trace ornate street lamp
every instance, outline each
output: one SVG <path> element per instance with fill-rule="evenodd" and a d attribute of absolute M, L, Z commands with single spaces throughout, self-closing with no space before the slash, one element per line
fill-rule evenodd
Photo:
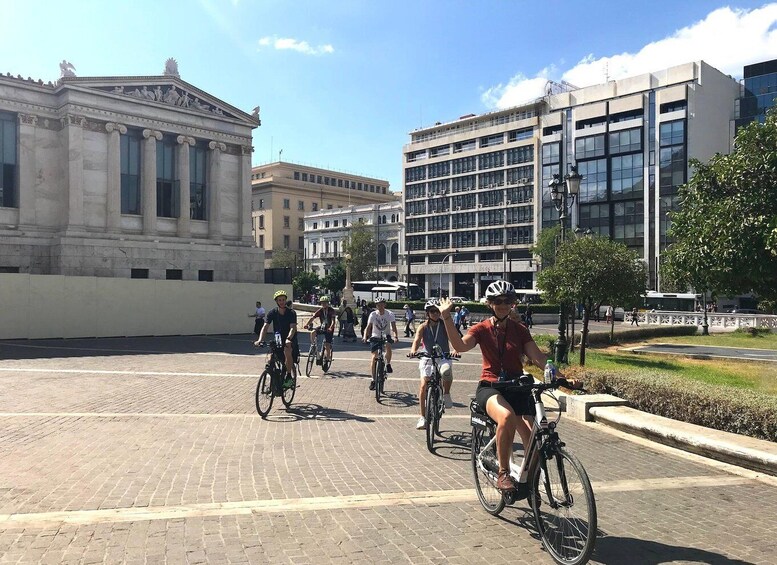
<path fill-rule="evenodd" d="M 346 272 L 346 280 L 345 287 L 342 294 L 343 300 L 347 301 L 350 305 L 354 303 L 354 296 L 351 281 L 351 256 L 350 252 L 345 254 Z"/>
<path fill-rule="evenodd" d="M 559 220 L 561 228 L 561 242 L 564 243 L 566 235 L 566 225 L 567 211 L 571 209 L 579 193 L 582 177 L 577 171 L 576 166 L 570 166 L 570 173 L 566 174 L 562 182 L 559 174 L 554 174 L 553 179 L 549 182 L 550 196 L 555 208 L 559 213 Z M 566 320 L 565 305 L 560 303 L 558 334 L 555 349 L 556 363 L 568 363 L 567 351 L 568 347 L 566 336 Z"/>

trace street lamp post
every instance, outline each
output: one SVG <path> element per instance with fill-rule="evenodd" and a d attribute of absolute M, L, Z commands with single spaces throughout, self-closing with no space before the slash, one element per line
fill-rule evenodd
<path fill-rule="evenodd" d="M 438 299 L 442 299 L 442 290 L 441 285 L 443 266 L 447 260 L 449 256 L 454 256 L 458 253 L 458 249 L 452 253 L 446 254 L 440 264 L 440 269 L 438 285 Z"/>
<path fill-rule="evenodd" d="M 346 279 L 345 288 L 343 289 L 342 298 L 350 304 L 354 304 L 354 297 L 351 280 L 351 256 L 350 252 L 345 254 L 346 272 Z"/>
<path fill-rule="evenodd" d="M 577 171 L 576 166 L 570 166 L 570 173 L 566 174 L 562 182 L 559 173 L 555 174 L 549 184 L 551 200 L 559 214 L 559 220 L 561 228 L 561 243 L 564 243 L 566 235 L 566 225 L 567 211 L 571 209 L 579 193 L 580 184 L 582 177 Z M 563 301 L 560 305 L 558 332 L 555 349 L 556 363 L 568 363 L 567 351 L 568 345 L 566 337 L 566 317 L 565 306 Z"/>

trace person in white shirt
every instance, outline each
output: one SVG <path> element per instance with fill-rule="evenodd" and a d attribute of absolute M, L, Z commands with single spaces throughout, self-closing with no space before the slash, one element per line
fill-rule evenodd
<path fill-rule="evenodd" d="M 258 338 L 265 321 L 266 310 L 262 306 L 260 301 L 257 301 L 255 313 L 247 315 L 250 317 L 254 317 L 255 319 L 254 331 L 253 332 Z"/>
<path fill-rule="evenodd" d="M 385 298 L 378 298 L 376 305 L 378 309 L 370 313 L 364 335 L 363 342 L 367 343 L 368 340 L 372 342 L 371 350 L 372 354 L 371 373 L 373 377 L 370 384 L 370 390 L 374 390 L 375 384 L 374 378 L 378 351 L 379 351 L 381 346 L 379 340 L 385 336 L 388 341 L 385 345 L 386 373 L 391 373 L 393 370 L 391 366 L 392 349 L 390 344 L 398 340 L 398 334 L 395 315 L 391 311 L 385 310 L 386 302 Z M 392 332 L 394 336 L 394 340 L 392 341 L 391 336 Z"/>

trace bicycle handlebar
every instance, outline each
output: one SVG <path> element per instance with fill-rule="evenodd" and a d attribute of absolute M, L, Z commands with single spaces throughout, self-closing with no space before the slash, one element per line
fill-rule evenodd
<path fill-rule="evenodd" d="M 430 354 L 424 351 L 421 351 L 414 354 L 410 353 L 406 354 L 408 358 L 418 358 L 441 359 L 456 360 L 461 358 L 461 354 L 441 354 L 443 355 L 435 354 Z"/>
<path fill-rule="evenodd" d="M 522 391 L 535 391 L 543 392 L 547 390 L 554 390 L 563 387 L 572 390 L 578 390 L 584 392 L 589 392 L 585 389 L 584 389 L 578 381 L 571 381 L 565 378 L 556 378 L 552 383 L 534 382 L 530 384 L 521 384 L 515 381 L 511 381 L 503 383 L 505 388 L 516 389 Z"/>

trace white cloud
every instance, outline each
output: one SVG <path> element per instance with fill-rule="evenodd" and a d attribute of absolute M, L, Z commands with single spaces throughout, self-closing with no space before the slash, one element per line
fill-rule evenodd
<path fill-rule="evenodd" d="M 258 43 L 260 47 L 272 47 L 277 50 L 292 50 L 307 55 L 315 55 L 330 54 L 334 52 L 333 46 L 329 44 L 320 45 L 316 47 L 311 46 L 307 41 L 290 38 L 281 38 L 274 36 L 267 36 L 259 39 Z"/>
<path fill-rule="evenodd" d="M 727 74 L 740 77 L 744 65 L 773 58 L 777 52 L 777 3 L 771 3 L 760 8 L 747 10 L 725 7 L 714 10 L 703 19 L 679 30 L 669 36 L 646 45 L 637 52 L 598 57 L 590 53 L 573 67 L 562 72 L 552 66 L 544 69 L 531 78 L 518 73 L 505 84 L 500 84 L 486 89 L 481 96 L 482 102 L 489 108 L 504 108 L 528 102 L 544 95 L 544 87 L 548 78 L 558 81 L 563 80 L 579 87 L 602 83 L 608 78 L 614 80 L 659 70 L 695 60 L 703 60 Z"/>

